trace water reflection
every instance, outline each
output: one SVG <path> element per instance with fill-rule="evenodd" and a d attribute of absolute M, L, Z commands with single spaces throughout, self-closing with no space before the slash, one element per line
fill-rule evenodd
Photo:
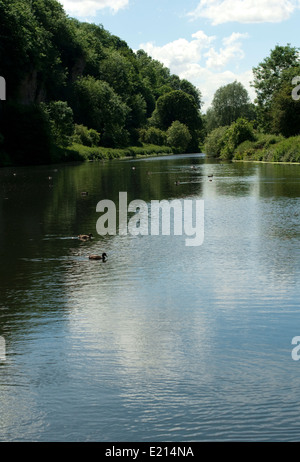
<path fill-rule="evenodd" d="M 0 365 L 1 397 L 0 440 L 127 441 L 172 441 L 248 439 L 253 440 L 296 440 L 300 424 L 296 402 L 300 399 L 298 366 L 290 358 L 292 336 L 298 335 L 300 286 L 299 247 L 299 166 L 247 164 L 219 164 L 195 155 L 78 165 L 24 169 L 0 171 L 0 235 L 1 271 L 0 334 L 6 338 L 8 360 Z M 205 238 L 202 246 L 191 248 L 185 247 L 185 236 L 98 236 L 95 229 L 97 219 L 96 204 L 104 198 L 118 202 L 120 191 L 128 191 L 128 201 L 197 198 L 205 200 Z M 104 251 L 109 255 L 106 263 L 88 261 L 88 254 L 100 254 Z M 75 238 L 78 234 L 93 232 L 95 238 L 84 243 Z"/>

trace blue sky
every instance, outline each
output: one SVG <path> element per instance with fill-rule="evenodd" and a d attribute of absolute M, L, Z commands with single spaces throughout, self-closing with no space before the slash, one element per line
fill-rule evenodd
<path fill-rule="evenodd" d="M 298 46 L 300 15 L 300 0 L 94 0 L 60 0 L 68 15 L 81 20 L 103 25 L 105 29 L 125 40 L 132 49 L 137 50 L 143 48 L 149 55 L 165 64 L 173 73 L 189 80 L 201 90 L 204 102 L 204 112 L 209 106 L 215 92 L 219 87 L 238 80 L 246 87 L 252 100 L 256 95 L 250 85 L 252 78 L 252 68 L 261 62 L 277 44 L 282 45 L 289 43 L 293 46 Z"/>

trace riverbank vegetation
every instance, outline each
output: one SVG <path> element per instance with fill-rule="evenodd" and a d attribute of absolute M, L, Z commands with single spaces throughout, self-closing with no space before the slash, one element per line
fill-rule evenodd
<path fill-rule="evenodd" d="M 0 165 L 15 165 L 42 164 L 67 160 L 78 160 L 94 158 L 110 158 L 137 155 L 147 155 L 151 152 L 197 152 L 203 136 L 200 91 L 188 81 L 172 74 L 169 69 L 149 56 L 142 50 L 135 52 L 120 38 L 109 33 L 103 26 L 78 21 L 67 16 L 60 3 L 54 0 L 0 0 L 0 75 L 5 78 L 7 90 L 6 101 L 0 101 Z"/>
<path fill-rule="evenodd" d="M 256 91 L 256 96 L 255 104 L 251 103 L 247 91 L 240 83 L 236 82 L 220 88 L 215 94 L 212 105 L 207 112 L 205 118 L 206 135 L 204 151 L 210 156 L 224 160 L 240 160 L 274 162 L 300 162 L 300 87 L 296 87 L 300 82 L 300 63 L 299 50 L 289 45 L 285 46 L 276 46 L 269 56 L 253 70 L 254 79 L 252 85 Z"/>
<path fill-rule="evenodd" d="M 135 158 L 145 156 L 150 156 L 172 154 L 173 152 L 172 148 L 168 146 L 147 145 L 139 146 L 133 146 L 125 148 L 108 148 L 96 146 L 92 147 L 84 146 L 83 145 L 74 143 L 66 149 L 64 150 L 68 158 L 75 160 L 86 161 L 109 160 L 127 158 Z"/>
<path fill-rule="evenodd" d="M 161 153 L 198 152 L 203 149 L 207 155 L 226 160 L 299 161 L 300 111 L 300 76 L 300 60 L 299 49 L 290 45 L 275 47 L 267 58 L 253 69 L 253 87 L 256 92 L 256 100 L 252 103 L 246 89 L 236 81 L 216 90 L 211 106 L 205 115 L 201 113 L 202 101 L 201 91 L 188 81 L 171 73 L 169 69 L 140 50 L 135 52 L 120 38 L 105 30 L 103 26 L 78 21 L 67 16 L 58 0 L 0 0 L 0 74 L 6 81 L 6 97 L 4 102 L 2 87 L 0 96 L 0 166 L 56 163 L 62 161 L 106 159 Z"/>

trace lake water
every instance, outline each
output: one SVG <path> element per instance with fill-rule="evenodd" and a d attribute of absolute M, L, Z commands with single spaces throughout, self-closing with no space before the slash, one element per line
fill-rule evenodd
<path fill-rule="evenodd" d="M 119 161 L 0 170 L 0 335 L 5 343 L 5 361 L 0 359 L 0 441 L 102 441 L 135 442 L 250 441 L 295 441 L 300 439 L 300 362 L 292 359 L 292 339 L 300 333 L 300 165 L 277 165 L 246 163 L 217 163 L 198 155 Z M 119 191 L 128 191 L 128 200 L 202 199 L 205 205 L 205 235 L 203 245 L 196 247 L 185 247 L 185 236 L 101 236 L 96 233 L 97 203 L 107 198 L 118 204 Z M 88 261 L 88 254 L 108 253 L 108 262 Z M 84 242 L 74 239 L 79 233 L 94 233 L 94 240 Z"/>

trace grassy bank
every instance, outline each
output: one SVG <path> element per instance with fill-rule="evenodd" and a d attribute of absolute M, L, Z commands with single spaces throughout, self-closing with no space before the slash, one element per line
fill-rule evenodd
<path fill-rule="evenodd" d="M 256 135 L 255 140 L 251 141 L 245 141 L 238 146 L 234 151 L 233 160 L 252 161 L 275 162 L 289 162 L 300 163 L 300 136 L 285 138 L 281 136 L 267 135 L 258 134 L 260 135 Z"/>
<path fill-rule="evenodd" d="M 265 134 L 259 132 L 255 130 L 250 122 L 245 119 L 240 118 L 230 126 L 220 127 L 210 132 L 205 141 L 205 152 L 208 157 L 212 157 L 223 160 L 245 161 L 300 163 L 300 135 L 287 138 L 281 135 Z"/>
<path fill-rule="evenodd" d="M 173 153 L 172 149 L 168 146 L 144 145 L 141 147 L 129 147 L 121 149 L 117 149 L 100 147 L 89 147 L 79 144 L 72 144 L 71 146 L 66 148 L 56 147 L 52 150 L 51 157 L 46 163 L 50 163 L 79 162 L 99 160 L 126 159 L 124 158 L 136 158 L 145 156 L 162 155 L 169 155 Z M 5 167 L 27 165 L 36 165 L 36 163 L 27 159 L 22 162 L 16 162 L 6 153 L 0 151 L 0 167 Z"/>
<path fill-rule="evenodd" d="M 167 146 L 145 145 L 141 147 L 130 147 L 119 149 L 108 148 L 100 147 L 89 147 L 78 144 L 73 144 L 72 146 L 66 149 L 66 156 L 77 157 L 83 161 L 92 160 L 105 160 L 120 159 L 124 158 L 156 155 L 163 154 L 172 154 L 172 149 Z"/>

